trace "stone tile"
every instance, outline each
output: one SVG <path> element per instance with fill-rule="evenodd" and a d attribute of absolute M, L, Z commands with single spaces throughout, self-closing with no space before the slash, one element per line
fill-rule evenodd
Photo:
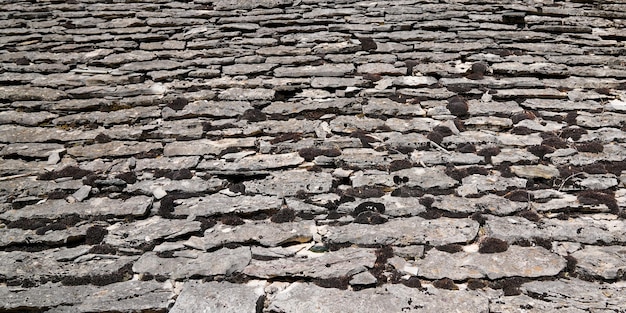
<path fill-rule="evenodd" d="M 177 216 L 204 216 L 221 215 L 231 213 L 252 213 L 260 211 L 277 209 L 281 206 L 282 202 L 280 198 L 271 196 L 264 196 L 260 195 L 248 196 L 241 195 L 236 197 L 226 195 L 218 193 L 197 198 L 179 199 L 174 201 L 175 206 L 173 214 Z"/>
<path fill-rule="evenodd" d="M 203 308 L 209 312 L 237 313 L 238 312 L 252 312 L 256 310 L 262 302 L 264 294 L 263 286 L 255 286 L 251 284 L 244 285 L 225 282 L 204 282 L 197 280 L 192 280 L 184 283 L 183 288 L 174 305 L 169 312 L 174 313 L 178 313 L 193 312 L 199 308 Z"/>
<path fill-rule="evenodd" d="M 535 281 L 523 284 L 521 288 L 525 293 L 535 295 L 541 295 L 543 300 L 559 306 L 576 308 L 584 311 L 595 310 L 619 310 L 622 306 L 625 291 L 623 287 L 613 283 L 603 284 L 588 282 L 573 278 L 571 279 L 561 279 L 545 282 Z"/>
<path fill-rule="evenodd" d="M 196 221 L 178 220 L 172 220 L 164 219 L 158 216 L 154 216 L 147 219 L 129 223 L 117 223 L 107 228 L 108 233 L 104 239 L 104 243 L 119 247 L 124 247 L 137 248 L 142 245 L 149 244 L 155 241 L 166 240 L 172 240 L 178 237 L 183 237 L 191 233 L 197 233 L 201 231 L 200 222 Z"/>
<path fill-rule="evenodd" d="M 296 170 L 290 171 L 279 171 L 272 172 L 266 179 L 244 182 L 247 193 L 270 195 L 282 197 L 285 196 L 294 196 L 299 192 L 304 192 L 310 194 L 328 193 L 332 185 L 332 175 L 322 172 L 320 173 Z"/>
<path fill-rule="evenodd" d="M 72 147 L 67 150 L 67 153 L 75 157 L 85 159 L 94 159 L 106 157 L 120 157 L 136 155 L 143 152 L 148 152 L 152 150 L 159 150 L 163 148 L 162 143 L 152 142 L 138 142 L 116 141 L 105 143 L 99 143 L 88 145 Z"/>
<path fill-rule="evenodd" d="M 626 249 L 622 246 L 586 246 L 581 250 L 574 252 L 571 256 L 577 260 L 576 267 L 576 271 L 582 275 L 594 277 L 600 277 L 609 280 L 618 280 L 623 278 L 626 273 Z"/>
<path fill-rule="evenodd" d="M 274 77 L 332 77 L 343 76 L 352 72 L 356 70 L 353 64 L 326 64 L 325 65 L 315 66 L 287 67 L 282 66 L 274 69 Z"/>
<path fill-rule="evenodd" d="M 203 139 L 192 141 L 177 141 L 166 144 L 164 150 L 163 154 L 168 157 L 177 156 L 191 156 L 214 155 L 218 155 L 227 150 L 233 148 L 254 148 L 256 140 L 253 138 L 225 138 L 227 139 L 215 140 Z"/>
<path fill-rule="evenodd" d="M 292 153 L 280 154 L 273 154 L 269 155 L 263 154 L 257 154 L 244 157 L 233 162 L 228 162 L 222 159 L 216 160 L 204 160 L 198 165 L 198 169 L 201 169 L 211 173 L 232 173 L 248 171 L 260 171 L 298 166 L 304 162 L 304 158 L 300 157 L 297 152 Z"/>

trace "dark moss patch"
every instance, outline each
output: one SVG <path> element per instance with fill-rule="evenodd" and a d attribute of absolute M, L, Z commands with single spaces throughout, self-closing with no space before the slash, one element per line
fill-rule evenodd
<path fill-rule="evenodd" d="M 245 224 L 245 221 L 240 217 L 236 215 L 232 214 L 229 214 L 225 215 L 220 218 L 220 222 L 223 224 L 232 226 L 236 226 Z"/>
<path fill-rule="evenodd" d="M 483 239 L 480 243 L 479 248 L 479 253 L 489 254 L 494 253 L 504 252 L 508 250 L 509 245 L 506 241 L 496 238 L 490 237 L 488 237 Z"/>
<path fill-rule="evenodd" d="M 427 136 L 427 140 L 428 139 L 440 145 L 443 140 L 444 136 L 442 134 L 432 131 L 434 132 L 430 132 Z"/>
<path fill-rule="evenodd" d="M 292 222 L 296 219 L 296 214 L 294 210 L 290 208 L 286 207 L 281 209 L 276 213 L 269 219 L 273 222 L 278 223 Z"/>
<path fill-rule="evenodd" d="M 487 285 L 483 280 L 470 278 L 467 282 L 467 286 L 469 290 L 476 290 L 485 288 Z"/>
<path fill-rule="evenodd" d="M 458 286 L 456 285 L 452 279 L 448 278 L 442 278 L 444 279 L 440 279 L 433 282 L 433 286 L 440 289 L 455 290 L 459 290 Z"/>
<path fill-rule="evenodd" d="M 440 218 L 444 216 L 445 216 L 443 211 L 441 210 L 436 209 L 432 208 L 428 208 L 425 212 L 419 213 L 418 216 L 425 219 L 432 220 Z"/>
<path fill-rule="evenodd" d="M 418 197 L 423 196 L 424 192 L 418 189 L 410 188 L 405 186 L 401 186 L 391 192 L 391 195 L 395 197 Z"/>
<path fill-rule="evenodd" d="M 25 218 L 20 218 L 20 219 L 13 221 L 7 222 L 9 223 L 5 225 L 9 228 L 14 228 L 26 230 L 33 230 L 44 227 L 49 223 L 52 222 L 48 219 L 40 218 L 33 218 L 29 219 Z"/>
<path fill-rule="evenodd" d="M 313 280 L 314 284 L 320 287 L 327 288 L 332 288 L 336 289 L 345 290 L 349 287 L 349 281 L 352 279 L 348 276 L 342 276 L 340 277 L 324 279 L 317 279 Z"/>
<path fill-rule="evenodd" d="M 553 147 L 544 144 L 540 145 L 528 146 L 527 151 L 540 158 L 542 158 L 547 154 L 553 153 L 553 152 L 557 150 Z"/>
<path fill-rule="evenodd" d="M 347 196 L 359 198 L 378 198 L 384 196 L 385 192 L 381 188 L 377 187 L 366 186 L 362 186 L 360 187 L 350 188 L 344 191 L 344 194 Z"/>
<path fill-rule="evenodd" d="M 178 97 L 167 104 L 167 107 L 171 108 L 173 110 L 178 111 L 183 109 L 189 102 L 186 98 Z"/>
<path fill-rule="evenodd" d="M 467 101 L 463 98 L 459 96 L 455 96 L 448 100 L 448 104 L 446 107 L 451 113 L 452 114 L 456 116 L 466 116 L 468 113 L 469 109 Z"/>
<path fill-rule="evenodd" d="M 322 155 L 329 157 L 336 157 L 340 155 L 341 155 L 341 150 L 337 149 L 330 149 L 310 148 L 303 148 L 298 151 L 299 155 L 307 161 L 312 161 L 316 157 Z"/>
<path fill-rule="evenodd" d="M 564 149 L 569 147 L 566 141 L 558 137 L 553 133 L 549 133 L 543 132 L 545 133 L 541 133 L 542 139 L 543 137 L 542 145 L 548 146 L 557 149 Z"/>
<path fill-rule="evenodd" d="M 99 244 L 92 246 L 89 251 L 89 253 L 94 254 L 105 254 L 116 255 L 117 253 L 117 249 L 113 246 L 109 244 Z"/>
<path fill-rule="evenodd" d="M 565 122 L 569 125 L 576 125 L 576 119 L 578 115 L 576 111 L 570 111 L 572 112 L 568 112 L 565 118 Z"/>
<path fill-rule="evenodd" d="M 534 244 L 534 245 L 543 247 L 544 248 L 549 251 L 552 250 L 552 241 L 546 238 L 538 237 L 533 237 L 532 240 Z"/>
<path fill-rule="evenodd" d="M 159 169 L 155 170 L 154 176 L 157 178 L 163 177 L 168 178 L 172 180 L 181 180 L 190 179 L 194 176 L 192 172 L 188 169 L 183 168 L 185 169 L 175 170 L 167 170 Z"/>
<path fill-rule="evenodd" d="M 390 163 L 389 167 L 389 171 L 392 172 L 396 171 L 413 167 L 413 163 L 411 161 L 404 159 L 400 160 L 395 160 Z"/>
<path fill-rule="evenodd" d="M 276 144 L 282 142 L 291 141 L 295 142 L 299 141 L 302 137 L 302 133 L 287 133 L 279 135 L 271 140 L 270 141 L 271 144 Z"/>
<path fill-rule="evenodd" d="M 108 233 L 108 230 L 101 226 L 93 226 L 88 228 L 86 232 L 85 243 L 89 245 L 99 244 L 104 238 Z"/>
<path fill-rule="evenodd" d="M 217 224 L 216 220 L 215 220 L 211 218 L 201 217 L 197 217 L 193 220 L 195 221 L 199 221 L 201 224 L 201 228 L 202 232 L 203 232 L 208 229 L 211 228 Z"/>
<path fill-rule="evenodd" d="M 423 197 L 418 200 L 420 204 L 421 204 L 427 208 L 431 208 L 433 203 L 434 203 L 435 199 L 432 197 Z"/>
<path fill-rule="evenodd" d="M 64 191 L 60 190 L 56 190 L 48 193 L 47 196 L 48 199 L 62 199 L 66 198 L 69 194 L 69 192 Z"/>
<path fill-rule="evenodd" d="M 170 218 L 172 217 L 172 213 L 174 210 L 174 202 L 175 198 L 171 195 L 167 195 L 160 200 L 160 205 L 158 209 L 158 215 L 165 218 Z"/>
<path fill-rule="evenodd" d="M 583 135 L 589 133 L 586 129 L 578 127 L 568 127 L 560 130 L 560 134 L 559 136 L 564 139 L 572 138 L 574 141 L 578 141 L 581 137 Z"/>
<path fill-rule="evenodd" d="M 409 180 L 409 178 L 404 176 L 402 177 L 395 175 L 393 178 L 394 184 L 398 185 L 400 184 L 407 183 Z"/>
<path fill-rule="evenodd" d="M 162 155 L 163 153 L 163 149 L 159 148 L 157 149 L 152 149 L 146 152 L 142 152 L 135 155 L 134 157 L 138 159 L 148 158 L 149 159 L 153 159 L 158 157 Z"/>
<path fill-rule="evenodd" d="M 483 175 L 489 175 L 489 170 L 483 167 L 474 166 L 463 168 L 459 168 L 451 166 L 447 166 L 445 170 L 445 174 L 454 179 L 460 181 L 464 178 L 468 176 L 476 174 Z"/>
<path fill-rule="evenodd" d="M 372 137 L 366 132 L 362 130 L 355 130 L 357 131 L 353 131 L 349 136 L 353 138 L 357 138 L 361 141 L 362 147 L 367 148 L 371 148 L 371 143 L 378 142 L 378 139 Z"/>
<path fill-rule="evenodd" d="M 358 215 L 354 220 L 355 223 L 364 224 L 369 224 L 373 225 L 386 223 L 388 219 L 376 212 L 368 211 L 359 214 Z"/>
<path fill-rule="evenodd" d="M 487 220 L 487 219 L 485 216 L 478 212 L 474 213 L 469 217 L 473 220 L 479 223 L 480 225 L 484 225 Z"/>
<path fill-rule="evenodd" d="M 476 151 L 475 145 L 470 143 L 460 143 L 456 150 L 459 152 L 464 153 L 475 153 Z"/>
<path fill-rule="evenodd" d="M 407 279 L 404 279 L 400 281 L 401 283 L 402 284 L 410 288 L 420 288 L 422 287 L 421 282 L 419 278 L 415 276 L 411 276 Z"/>
<path fill-rule="evenodd" d="M 445 126 L 435 126 L 432 131 L 441 134 L 441 136 L 446 137 L 453 135 L 453 133 L 451 129 Z"/>
<path fill-rule="evenodd" d="M 361 50 L 364 51 L 370 51 L 375 50 L 377 49 L 377 45 L 375 41 L 372 38 L 368 37 L 361 37 L 357 39 L 360 41 L 361 45 Z"/>
<path fill-rule="evenodd" d="M 21 57 L 16 59 L 15 58 L 14 63 L 17 65 L 30 65 L 31 61 L 26 57 Z"/>
<path fill-rule="evenodd" d="M 596 153 L 600 153 L 604 151 L 603 150 L 604 146 L 599 142 L 595 141 L 591 141 L 591 142 L 582 143 L 576 145 L 576 149 L 580 152 Z"/>
<path fill-rule="evenodd" d="M 538 132 L 524 126 L 515 126 L 511 131 L 512 134 L 521 135 L 529 135 L 533 133 Z"/>
<path fill-rule="evenodd" d="M 99 133 L 94 139 L 95 142 L 98 143 L 107 143 L 112 141 L 111 137 L 103 133 Z"/>
<path fill-rule="evenodd" d="M 477 155 L 482 156 L 489 157 L 498 155 L 501 152 L 499 148 L 494 146 L 490 146 L 492 147 L 486 147 L 482 149 L 477 152 Z"/>
<path fill-rule="evenodd" d="M 488 285 L 493 289 L 502 289 L 505 296 L 513 296 L 521 294 L 520 286 L 525 283 L 530 281 L 530 278 L 516 277 L 508 277 L 510 278 L 505 278 L 493 281 Z"/>
<path fill-rule="evenodd" d="M 250 122 L 258 122 L 267 120 L 267 115 L 260 110 L 256 108 L 252 108 L 254 109 L 249 109 L 244 112 L 241 117 L 242 120 L 246 120 Z"/>
<path fill-rule="evenodd" d="M 567 263 L 566 264 L 566 269 L 565 267 L 566 272 L 570 274 L 570 276 L 576 277 L 577 275 L 576 276 L 577 259 L 570 255 L 568 255 L 564 257 Z"/>
<path fill-rule="evenodd" d="M 68 166 L 58 171 L 47 172 L 40 175 L 38 177 L 39 180 L 54 180 L 60 178 L 66 177 L 70 177 L 74 179 L 79 179 L 94 173 L 92 171 L 84 170 L 78 167 L 74 166 Z"/>
<path fill-rule="evenodd" d="M 535 114 L 529 111 L 524 111 L 524 112 L 513 114 L 511 117 L 513 124 L 516 124 L 523 120 L 531 119 L 529 120 L 531 120 L 536 118 Z"/>
<path fill-rule="evenodd" d="M 382 75 L 379 74 L 365 73 L 363 76 L 364 79 L 369 80 L 373 82 L 376 82 L 382 79 Z"/>
<path fill-rule="evenodd" d="M 36 229 L 36 234 L 41 235 L 45 234 L 48 230 L 64 230 L 75 225 L 81 221 L 81 218 L 76 214 L 71 214 L 73 215 L 68 215 L 55 220 L 48 224 L 42 227 Z"/>
<path fill-rule="evenodd" d="M 448 244 L 434 247 L 437 249 L 437 250 L 449 253 L 455 253 L 462 252 L 463 250 L 463 246 L 458 244 L 450 243 L 452 244 Z"/>
<path fill-rule="evenodd" d="M 386 283 L 388 278 L 384 274 L 384 272 L 387 267 L 387 259 L 394 257 L 393 249 L 391 246 L 385 245 L 375 250 L 376 259 L 374 266 L 371 270 L 370 268 L 370 273 L 375 277 L 376 277 L 379 285 Z"/>
<path fill-rule="evenodd" d="M 590 205 L 594 206 L 596 205 L 605 204 L 610 210 L 614 214 L 618 214 L 620 210 L 615 199 L 615 196 L 613 192 L 609 190 L 602 191 L 588 190 L 577 193 L 577 198 L 579 203 L 585 205 Z"/>
<path fill-rule="evenodd" d="M 466 76 L 468 79 L 477 80 L 483 79 L 485 74 L 486 74 L 488 68 L 486 63 L 481 62 L 476 62 L 472 64 L 471 68 L 467 71 Z"/>

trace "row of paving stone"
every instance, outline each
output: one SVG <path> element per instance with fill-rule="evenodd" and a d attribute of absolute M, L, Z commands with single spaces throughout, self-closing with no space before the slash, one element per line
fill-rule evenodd
<path fill-rule="evenodd" d="M 509 0 L 505 1 L 419 0 L 393 1 L 235 0 L 70 2 L 10 0 L 0 6 L 0 312 L 191 312 L 200 310 L 220 312 L 462 312 L 623 312 L 626 302 L 626 66 L 622 60 L 626 5 L 618 1 Z"/>

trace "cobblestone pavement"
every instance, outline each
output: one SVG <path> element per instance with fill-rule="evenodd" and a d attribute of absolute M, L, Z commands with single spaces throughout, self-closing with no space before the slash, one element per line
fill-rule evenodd
<path fill-rule="evenodd" d="M 622 312 L 626 312 L 626 7 L 622 0 L 461 0 L 329 1 L 307 0 L 113 0 L 37 1 L 3 0 L 0 8 L 0 312 Z"/>

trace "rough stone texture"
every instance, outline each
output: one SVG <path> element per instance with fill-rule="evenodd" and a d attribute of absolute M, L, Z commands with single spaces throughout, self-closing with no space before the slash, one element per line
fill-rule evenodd
<path fill-rule="evenodd" d="M 623 27 L 626 8 L 621 1 L 543 0 L 506 0 L 317 1 L 309 0 L 35 1 L 15 0 L 0 2 L 0 182 L 0 312 L 155 312 L 208 310 L 222 312 L 436 312 L 622 312 L 624 307 L 624 246 L 626 242 L 626 77 Z"/>

